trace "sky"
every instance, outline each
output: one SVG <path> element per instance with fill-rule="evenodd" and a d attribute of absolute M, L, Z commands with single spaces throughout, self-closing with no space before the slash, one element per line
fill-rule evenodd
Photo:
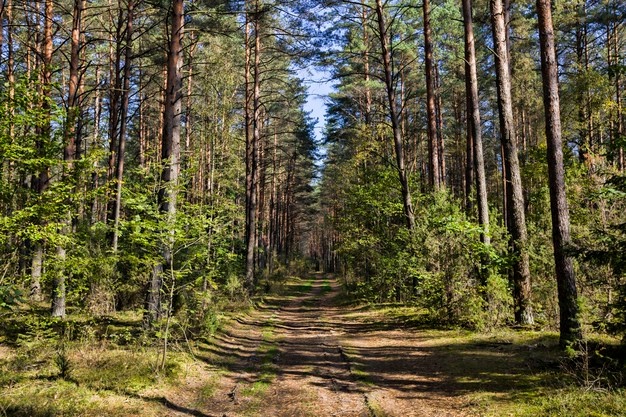
<path fill-rule="evenodd" d="M 319 142 L 322 140 L 325 127 L 325 115 L 326 109 L 325 102 L 328 96 L 333 90 L 333 81 L 329 81 L 330 74 L 313 68 L 308 69 L 302 69 L 298 71 L 298 75 L 304 82 L 308 89 L 308 93 L 307 100 L 304 106 L 305 111 L 309 113 L 312 118 L 317 121 L 315 128 L 315 139 Z"/>

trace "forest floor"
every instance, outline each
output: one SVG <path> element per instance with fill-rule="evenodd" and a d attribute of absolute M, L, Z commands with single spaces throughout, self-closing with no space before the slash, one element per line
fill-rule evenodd
<path fill-rule="evenodd" d="M 53 374 L 59 367 L 58 359 L 42 358 L 43 346 L 30 356 L 0 339 L 0 415 L 31 416 L 191 416 L 209 417 L 262 416 L 342 416 L 346 417 L 419 416 L 552 416 L 622 415 L 626 409 L 626 394 L 619 390 L 601 392 L 588 385 L 581 389 L 576 383 L 577 371 L 564 372 L 555 334 L 504 330 L 494 333 L 480 334 L 458 329 L 437 329 L 420 324 L 419 314 L 411 308 L 343 304 L 340 283 L 330 275 L 314 274 L 302 279 L 290 279 L 276 294 L 268 295 L 253 311 L 233 317 L 210 341 L 188 344 L 191 353 L 172 352 L 167 370 L 155 378 L 152 370 L 153 352 L 104 344 L 75 344 L 67 354 L 71 377 L 61 379 Z"/>

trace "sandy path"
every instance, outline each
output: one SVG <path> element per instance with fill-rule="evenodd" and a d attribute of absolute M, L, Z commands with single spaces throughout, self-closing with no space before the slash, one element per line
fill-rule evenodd
<path fill-rule="evenodd" d="M 388 328 L 351 319 L 349 308 L 336 306 L 333 302 L 339 290 L 338 282 L 320 275 L 314 275 L 309 282 L 290 292 L 293 296 L 269 298 L 267 303 L 248 317 L 238 320 L 216 339 L 213 347 L 204 353 L 206 361 L 226 370 L 211 389 L 205 389 L 206 396 L 194 404 L 200 416 L 335 416 L 354 417 L 403 416 L 470 416 L 462 396 L 440 371 L 440 365 L 427 340 L 419 330 Z"/>

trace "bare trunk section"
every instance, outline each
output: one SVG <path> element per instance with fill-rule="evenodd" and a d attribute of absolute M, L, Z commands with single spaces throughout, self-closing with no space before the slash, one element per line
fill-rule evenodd
<path fill-rule="evenodd" d="M 474 32 L 472 16 L 472 0 L 463 0 L 463 22 L 465 30 L 465 86 L 467 93 L 468 152 L 473 151 L 473 165 L 472 169 L 476 180 L 476 201 L 478 208 L 478 222 L 483 228 L 480 237 L 485 246 L 491 244 L 489 233 L 489 205 L 487 199 L 487 181 L 485 175 L 485 161 L 483 155 L 483 146 L 480 116 L 480 103 L 478 95 L 478 77 L 476 73 L 476 52 L 474 46 Z M 487 283 L 485 270 L 479 273 L 483 287 Z M 481 261 L 483 268 L 490 262 L 484 257 Z"/>
<path fill-rule="evenodd" d="M 69 71 L 68 98 L 68 105 L 64 131 L 64 165 L 62 177 L 64 182 L 72 179 L 74 172 L 74 160 L 77 152 L 76 141 L 76 128 L 80 112 L 79 103 L 79 78 L 81 23 L 82 15 L 85 5 L 84 0 L 74 0 L 72 29 L 71 34 L 70 66 Z M 66 300 L 65 276 L 66 272 L 64 265 L 66 257 L 66 248 L 60 244 L 57 248 L 57 260 L 59 264 L 55 272 L 53 283 L 52 312 L 52 317 L 64 317 Z M 67 236 L 71 233 L 72 209 L 64 215 L 61 233 Z M 67 205 L 72 208 L 72 198 L 68 196 Z M 73 184 L 71 189 L 76 190 Z"/>
<path fill-rule="evenodd" d="M 162 160 L 163 168 L 161 176 L 161 187 L 159 191 L 159 211 L 166 216 L 167 228 L 171 230 L 174 226 L 176 218 L 178 187 L 178 182 L 180 171 L 180 149 L 181 127 L 182 97 L 182 51 L 183 21 L 183 0 L 172 0 L 171 13 L 171 29 L 167 65 L 167 78 L 164 108 L 162 140 Z M 169 232 L 161 246 L 162 261 L 154 267 L 146 298 L 146 312 L 144 316 L 144 327 L 150 327 L 154 321 L 161 317 L 161 294 L 164 271 L 171 270 L 173 259 L 173 235 Z"/>
<path fill-rule="evenodd" d="M 15 66 L 13 36 L 13 0 L 7 0 L 5 10 L 2 11 L 6 13 L 7 25 L 7 78 L 9 90 L 9 95 L 8 112 L 10 117 L 9 124 L 9 137 L 12 142 L 15 140 L 15 125 L 13 121 L 15 114 L 15 107 L 14 103 L 15 97 L 15 75 L 14 70 Z M 7 181 L 11 182 L 13 171 L 13 163 L 10 162 L 7 167 Z M 0 12 L 0 32 L 4 32 L 1 25 L 3 12 Z M 2 43 L 0 40 L 0 51 L 2 48 Z M 2 35 L 0 35 L 1 40 Z"/>
<path fill-rule="evenodd" d="M 436 104 L 434 74 L 432 37 L 431 33 L 430 16 L 430 0 L 423 0 L 424 38 L 425 69 L 427 100 L 426 106 L 427 112 L 427 125 L 429 158 L 429 178 L 430 186 L 436 191 L 441 188 L 439 150 L 437 136 Z"/>
<path fill-rule="evenodd" d="M 576 102 L 578 109 L 578 156 L 581 163 L 589 167 L 590 155 L 589 155 L 591 139 L 590 138 L 591 133 L 587 128 L 587 121 L 589 117 L 585 90 L 582 86 L 577 89 L 576 96 Z M 586 27 L 586 8 L 585 1 L 579 1 L 576 8 L 577 13 L 576 42 L 577 72 L 580 74 L 587 70 L 585 54 L 587 39 L 585 27 Z"/>
<path fill-rule="evenodd" d="M 465 36 L 465 63 L 467 100 L 468 146 L 468 170 L 472 170 L 475 175 L 477 194 L 478 220 L 483 229 L 481 240 L 485 245 L 490 245 L 489 224 L 489 214 L 482 142 L 482 134 L 480 112 L 475 49 L 475 42 L 473 30 L 472 5 L 471 0 L 462 0 Z M 474 175 L 468 175 L 468 183 Z"/>
<path fill-rule="evenodd" d="M 51 141 L 51 110 L 50 105 L 51 93 L 53 38 L 52 40 L 53 4 L 52 0 L 46 0 L 44 5 L 43 40 L 40 51 L 42 68 L 41 79 L 41 91 L 43 98 L 41 105 L 44 116 L 41 122 L 36 129 L 39 136 L 37 146 L 39 155 L 46 158 L 46 142 Z M 34 242 L 34 251 L 31 266 L 31 293 L 34 299 L 41 299 L 40 286 L 40 280 L 43 274 L 43 261 L 45 258 L 45 246 L 43 241 Z M 43 194 L 48 187 L 49 183 L 49 167 L 42 167 L 38 173 L 33 176 L 31 183 L 34 190 L 39 194 Z"/>
<path fill-rule="evenodd" d="M 470 106 L 471 100 L 471 90 L 467 88 L 467 84 L 469 80 L 467 76 L 465 78 L 466 86 L 466 133 L 467 137 L 466 144 L 466 155 L 465 178 L 465 199 L 466 213 L 471 216 L 474 204 L 473 201 L 473 193 L 475 173 L 474 150 L 474 133 L 471 119 L 473 113 Z"/>
<path fill-rule="evenodd" d="M 385 21 L 384 8 L 381 0 L 376 0 L 376 9 L 378 24 L 379 34 L 382 50 L 382 57 L 384 72 L 386 89 L 393 135 L 397 169 L 402 190 L 403 204 L 407 228 L 412 231 L 415 227 L 415 221 L 412 204 L 412 201 L 405 164 L 402 133 L 399 124 L 399 117 L 395 94 L 394 77 L 392 71 L 392 57 L 390 47 L 390 39 Z"/>
<path fill-rule="evenodd" d="M 439 168 L 440 184 L 442 188 L 446 188 L 447 179 L 447 175 L 445 151 L 445 139 L 443 133 L 444 127 L 443 108 L 441 90 L 441 83 L 438 66 L 435 66 L 436 103 L 437 139 L 439 162 Z"/>
<path fill-rule="evenodd" d="M 369 39 L 367 23 L 368 18 L 367 7 L 363 4 L 361 14 L 361 19 L 363 31 L 363 42 L 364 46 L 363 59 L 364 70 L 365 92 L 365 122 L 368 127 L 371 121 L 372 103 L 372 96 L 370 84 L 370 71 L 369 46 Z"/>
<path fill-rule="evenodd" d="M 565 188 L 560 112 L 558 73 L 550 0 L 537 0 L 536 5 L 539 21 L 539 33 L 541 56 L 541 61 L 546 129 L 548 167 L 552 222 L 552 230 L 554 249 L 555 265 L 560 313 L 560 343 L 562 347 L 579 342 L 582 338 L 581 329 L 579 319 L 578 296 L 572 258 L 566 254 L 566 248 L 570 245 L 569 214 Z"/>
<path fill-rule="evenodd" d="M 528 251 L 527 246 L 528 242 L 525 218 L 523 191 L 519 164 L 516 133 L 514 124 L 511 85 L 509 57 L 507 42 L 505 16 L 502 0 L 491 0 L 490 4 L 495 54 L 497 89 L 501 141 L 504 153 L 504 165 L 506 172 L 506 213 L 508 230 L 511 235 L 510 250 L 514 257 L 515 261 L 513 265 L 513 290 L 515 321 L 519 324 L 530 324 L 534 323 L 531 301 L 531 283 Z"/>
<path fill-rule="evenodd" d="M 245 202 L 246 216 L 245 220 L 246 222 L 245 239 L 246 245 L 245 284 L 251 293 L 251 284 L 254 280 L 254 246 L 251 247 L 250 242 L 254 242 L 253 232 L 250 223 L 254 214 L 251 210 L 251 206 L 253 189 L 253 160 L 254 156 L 253 151 L 253 138 L 251 129 L 252 125 L 252 112 L 251 105 L 252 97 L 250 77 L 251 77 L 251 64 L 250 27 L 251 25 L 249 13 L 246 12 L 245 17 L 246 21 L 244 26 L 245 32 L 244 36 L 245 64 L 244 74 L 245 80 L 245 101 L 244 106 L 245 128 L 246 185 L 246 198 Z"/>
<path fill-rule="evenodd" d="M 112 250 L 115 254 L 118 249 L 119 231 L 119 227 L 121 211 L 121 200 L 124 170 L 124 164 L 126 141 L 127 120 L 128 114 L 130 91 L 130 84 L 132 57 L 132 42 L 133 32 L 134 4 L 134 0 L 128 0 L 127 6 L 126 27 L 126 34 L 124 60 L 123 86 L 121 102 L 119 135 L 117 143 L 116 161 L 115 168 L 115 197 L 113 209 L 113 225 Z"/>
<path fill-rule="evenodd" d="M 96 88 L 94 92 L 94 128 L 92 146 L 96 149 L 100 144 L 101 98 L 100 93 L 100 88 Z M 98 197 L 94 196 L 91 202 L 91 218 L 90 220 L 92 225 L 96 223 L 100 218 L 100 207 L 101 205 Z M 98 189 L 100 180 L 98 170 L 99 164 L 97 160 L 94 160 L 92 165 L 91 182 L 91 186 L 93 190 Z M 100 68 L 96 66 L 95 75 L 96 86 L 100 84 L 101 78 Z"/>
<path fill-rule="evenodd" d="M 259 149 L 261 122 L 260 93 L 260 58 L 261 52 L 259 2 L 256 0 L 254 7 L 254 15 L 252 23 L 254 36 L 253 61 L 249 51 L 247 58 L 247 76 L 250 77 L 250 68 L 252 72 L 252 91 L 249 90 L 250 82 L 248 77 L 247 92 L 248 107 L 248 139 L 246 144 L 247 166 L 247 205 L 246 228 L 246 268 L 245 285 L 248 293 L 253 294 L 255 283 L 255 258 L 258 236 L 257 224 L 258 212 L 258 199 Z M 246 48 L 250 48 L 247 43 Z"/>
<path fill-rule="evenodd" d="M 622 96 L 621 87 L 622 89 L 621 76 L 622 72 L 618 69 L 615 73 L 614 78 L 615 91 L 616 109 L 615 132 L 615 137 L 619 140 L 615 150 L 618 168 L 620 172 L 624 172 L 624 166 L 625 162 L 624 157 L 624 149 L 622 145 L 622 139 L 624 136 L 624 125 L 622 105 Z M 620 58 L 618 24 L 614 22 L 612 28 L 612 32 L 613 44 L 612 42 L 614 64 L 616 69 L 619 68 L 619 56 Z M 613 12 L 614 16 L 618 13 L 615 9 Z"/>
<path fill-rule="evenodd" d="M 44 269 L 43 267 L 44 255 L 44 243 L 41 239 L 30 243 L 32 245 L 30 272 L 31 276 L 30 289 L 30 298 L 34 301 L 42 301 L 41 280 Z M 35 12 L 32 15 L 28 12 L 27 17 L 29 32 L 29 39 L 35 42 L 35 50 L 33 56 L 33 60 L 38 64 L 40 58 L 43 58 L 42 47 L 39 37 L 41 30 L 40 16 L 38 13 L 40 10 L 40 5 L 37 1 L 34 8 Z M 31 177 L 31 188 L 35 193 L 40 194 L 44 192 L 48 184 L 48 168 L 44 167 L 38 172 L 33 173 Z M 39 156 L 44 157 L 43 149 L 45 145 L 43 138 L 46 130 L 46 121 L 44 120 L 34 128 L 38 137 L 36 143 L 37 152 Z M 39 81 L 44 80 L 45 67 L 38 75 Z M 30 77 L 33 64 L 29 59 L 28 66 L 28 75 Z M 43 89 L 40 83 L 38 87 L 43 95 Z M 47 104 L 41 103 L 42 107 Z"/>

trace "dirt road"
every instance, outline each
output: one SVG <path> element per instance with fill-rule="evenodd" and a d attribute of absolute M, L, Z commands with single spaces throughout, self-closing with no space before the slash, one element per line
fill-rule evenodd
<path fill-rule="evenodd" d="M 194 410 L 194 416 L 335 416 L 356 417 L 379 416 L 469 416 L 463 391 L 440 370 L 444 357 L 439 357 L 424 332 L 364 320 L 358 310 L 335 305 L 340 286 L 333 278 L 320 275 L 314 275 L 286 289 L 287 296 L 269 298 L 251 315 L 238 320 L 215 339 L 215 343 L 200 354 L 222 372 L 204 389 L 206 396 L 196 403 L 198 411 Z"/>

